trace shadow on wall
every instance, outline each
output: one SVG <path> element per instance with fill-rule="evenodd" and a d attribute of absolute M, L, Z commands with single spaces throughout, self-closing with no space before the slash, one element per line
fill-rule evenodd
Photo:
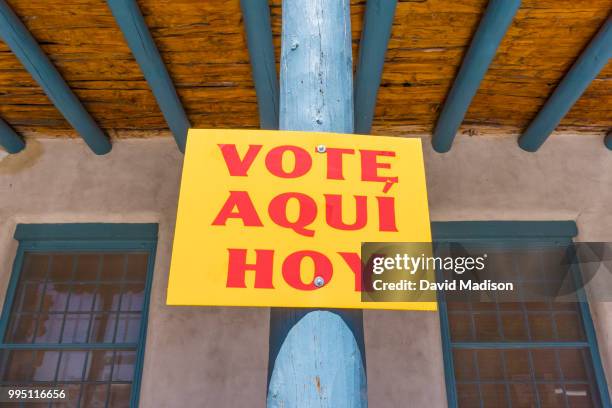
<path fill-rule="evenodd" d="M 41 156 L 44 150 L 41 143 L 34 139 L 29 139 L 25 149 L 18 153 L 4 156 L 4 152 L 0 152 L 0 175 L 5 175 L 16 174 L 23 170 L 32 167 Z"/>

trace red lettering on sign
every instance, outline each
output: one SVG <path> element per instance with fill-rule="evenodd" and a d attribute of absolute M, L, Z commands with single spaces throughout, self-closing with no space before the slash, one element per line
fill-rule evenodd
<path fill-rule="evenodd" d="M 391 169 L 391 163 L 378 162 L 377 158 L 380 156 L 385 157 L 395 157 L 395 152 L 389 151 L 360 150 L 361 155 L 362 177 L 361 176 L 362 181 L 384 182 L 386 183 L 382 192 L 387 193 L 394 183 L 398 183 L 398 177 L 383 176 L 379 175 L 378 170 L 381 169 Z"/>
<path fill-rule="evenodd" d="M 367 196 L 354 196 L 356 204 L 355 217 L 355 221 L 351 224 L 346 224 L 342 218 L 343 211 L 342 200 L 342 196 L 334 194 L 325 194 L 326 206 L 326 221 L 329 226 L 341 230 L 355 230 L 362 229 L 367 223 Z"/>
<path fill-rule="evenodd" d="M 327 162 L 327 178 L 329 179 L 344 180 L 343 173 L 343 154 L 353 154 L 356 152 L 352 149 L 332 148 L 326 148 Z"/>
<path fill-rule="evenodd" d="M 269 215 L 273 222 L 280 226 L 294 230 L 298 234 L 311 237 L 315 234 L 314 230 L 306 229 L 317 217 L 317 208 L 316 203 L 312 198 L 305 194 L 295 192 L 291 192 L 278 195 L 271 200 L 268 209 Z M 297 200 L 299 207 L 297 219 L 293 221 L 289 220 L 287 216 L 287 206 L 290 199 Z"/>
<path fill-rule="evenodd" d="M 246 177 L 249 169 L 262 147 L 262 145 L 249 145 L 249 148 L 243 159 L 240 158 L 235 144 L 220 144 L 219 146 L 223 155 L 227 167 L 231 176 L 239 176 Z"/>
<path fill-rule="evenodd" d="M 338 252 L 338 253 L 344 260 L 349 267 L 355 275 L 355 289 L 353 290 L 360 292 L 362 289 L 362 268 L 360 255 L 356 253 Z"/>
<path fill-rule="evenodd" d="M 308 251 L 306 250 L 293 253 L 286 258 L 282 265 L 282 273 L 286 282 L 295 289 L 308 291 L 312 290 L 319 289 L 314 283 L 315 277 L 322 277 L 326 285 L 329 283 L 333 274 L 333 267 L 331 261 L 322 253 L 315 251 Z M 314 265 L 314 275 L 312 282 L 304 283 L 301 278 L 301 263 L 305 257 L 310 258 Z"/>
<path fill-rule="evenodd" d="M 212 224 L 213 225 L 226 225 L 227 220 L 230 218 L 240 218 L 245 226 L 264 226 L 259 218 L 257 213 L 248 193 L 244 191 L 230 191 L 230 195 Z"/>
<path fill-rule="evenodd" d="M 273 264 L 274 250 L 255 250 L 256 258 L 255 264 L 246 264 L 247 249 L 228 249 L 229 257 L 227 282 L 226 287 L 231 288 L 246 288 L 245 276 L 248 269 L 255 272 L 254 288 L 263 289 L 273 289 L 272 277 L 273 275 Z"/>
<path fill-rule="evenodd" d="M 379 210 L 379 231 L 397 232 L 398 230 L 396 225 L 395 214 L 395 197 L 379 197 L 381 196 L 375 198 L 377 198 Z"/>
<path fill-rule="evenodd" d="M 312 159 L 309 153 L 302 148 L 295 146 L 285 145 L 276 147 L 270 150 L 266 157 L 265 161 L 267 169 L 274 175 L 281 178 L 295 178 L 300 177 L 307 173 L 312 168 Z M 283 159 L 283 155 L 287 152 L 293 153 L 294 159 L 294 166 L 292 170 L 288 172 L 284 170 L 282 165 Z"/>

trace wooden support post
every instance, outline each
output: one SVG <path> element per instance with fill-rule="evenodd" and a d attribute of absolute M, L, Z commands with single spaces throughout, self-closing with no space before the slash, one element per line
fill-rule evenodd
<path fill-rule="evenodd" d="M 136 0 L 106 0 L 118 24 L 128 45 L 155 97 L 158 105 L 174 137 L 178 147 L 181 152 L 185 151 L 187 135 L 188 130 L 191 126 L 169 74 L 139 8 Z"/>
<path fill-rule="evenodd" d="M 526 130 L 519 139 L 519 146 L 526 151 L 533 152 L 537 151 L 580 97 L 590 84 L 598 75 L 612 57 L 612 14 L 606 21 L 567 73 Z"/>
<path fill-rule="evenodd" d="M 284 0 L 282 10 L 282 40 L 280 82 L 280 129 L 353 133 L 353 94 L 351 36 L 349 0 Z M 362 311 L 272 309 L 271 313 L 270 334 L 269 380 L 267 401 L 268 407 L 367 407 L 367 400 Z"/>
<path fill-rule="evenodd" d="M 367 0 L 363 28 L 359 48 L 359 56 L 354 87 L 355 109 L 355 133 L 362 134 L 370 134 L 376 103 L 377 95 L 382 76 L 386 53 L 392 29 L 397 0 Z"/>
<path fill-rule="evenodd" d="M 0 0 L 0 36 L 34 79 L 39 84 L 51 101 L 89 146 L 94 153 L 100 155 L 110 152 L 112 146 L 109 139 L 86 110 L 31 34 L 19 18 L 13 11 L 6 0 Z"/>
<path fill-rule="evenodd" d="M 278 110 L 279 88 L 275 59 L 270 17 L 270 12 L 268 0 L 240 0 L 243 15 L 253 79 L 258 102 L 260 125 L 262 129 L 278 130 Z"/>
<path fill-rule="evenodd" d="M 441 153 L 449 151 L 451 147 L 456 134 L 479 87 L 481 82 L 496 54 L 497 49 L 521 4 L 521 0 L 490 0 L 473 38 L 439 116 L 432 139 L 432 143 L 434 150 Z"/>
<path fill-rule="evenodd" d="M 2 119 L 0 117 L 0 145 L 9 153 L 14 154 L 19 152 L 25 148 L 25 143 L 21 137 Z"/>

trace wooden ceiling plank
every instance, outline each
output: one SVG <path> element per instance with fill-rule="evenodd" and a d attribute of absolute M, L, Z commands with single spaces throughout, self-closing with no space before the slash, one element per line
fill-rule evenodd
<path fill-rule="evenodd" d="M 10 127 L 1 117 L 0 119 L 0 144 L 9 154 L 14 154 L 19 152 L 25 148 L 25 143 L 21 137 L 17 134 L 15 130 Z"/>
<path fill-rule="evenodd" d="M 100 155 L 108 153 L 111 149 L 110 141 L 81 103 L 31 34 L 5 0 L 0 0 L 0 35 L 25 68 L 42 88 L 52 102 L 68 121 L 77 131 L 94 153 Z"/>
<path fill-rule="evenodd" d="M 375 110 L 378 91 L 382 76 L 386 53 L 391 33 L 397 2 L 396 0 L 367 0 L 365 14 L 359 50 L 359 56 L 354 86 L 355 120 L 355 134 L 370 134 Z"/>
<path fill-rule="evenodd" d="M 600 73 L 612 57 L 612 15 L 610 15 L 598 32 L 567 73 L 534 119 L 519 139 L 519 146 L 525 151 L 534 152 L 539 149 L 591 83 Z"/>
<path fill-rule="evenodd" d="M 181 152 L 185 151 L 187 132 L 191 125 L 168 72 L 137 4 L 135 0 L 106 0 L 120 28 L 154 95 L 158 105 L 172 133 Z"/>
<path fill-rule="evenodd" d="M 241 0 L 240 3 L 243 16 L 253 80 L 254 81 L 258 104 L 260 128 L 273 130 L 278 129 L 279 101 L 279 88 L 270 18 L 270 10 L 268 0 Z"/>
<path fill-rule="evenodd" d="M 480 85 L 489 67 L 504 36 L 521 4 L 521 0 L 491 0 L 479 25 L 445 102 L 435 128 L 432 140 L 433 149 L 441 153 L 449 151 L 455 136 Z"/>

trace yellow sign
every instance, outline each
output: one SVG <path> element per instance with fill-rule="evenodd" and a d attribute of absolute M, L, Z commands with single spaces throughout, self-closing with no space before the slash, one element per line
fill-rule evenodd
<path fill-rule="evenodd" d="M 168 305 L 211 305 L 436 310 L 436 302 L 361 302 L 361 242 L 427 242 L 431 240 L 423 159 L 420 139 L 286 131 L 190 130 L 185 156 L 167 297 Z"/>

